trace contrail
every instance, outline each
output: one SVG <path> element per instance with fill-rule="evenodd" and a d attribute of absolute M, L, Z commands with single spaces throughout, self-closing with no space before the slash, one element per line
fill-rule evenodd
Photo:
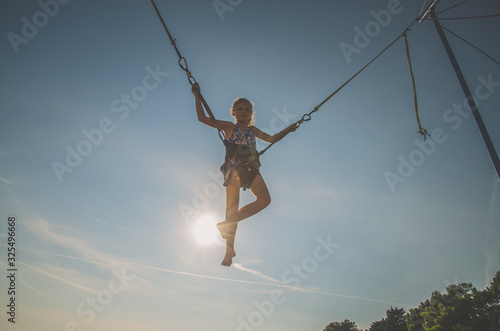
<path fill-rule="evenodd" d="M 387 304 L 397 306 L 405 306 L 411 308 L 413 308 L 413 306 L 401 303 L 398 303 L 381 300 L 356 296 L 327 292 L 315 290 L 311 290 L 303 288 L 299 288 L 290 286 L 287 286 L 288 289 L 304 292 L 310 293 L 319 294 L 330 296 L 340 297 L 352 299 L 356 300 L 360 300 L 374 302 Z"/>
<path fill-rule="evenodd" d="M 410 305 L 363 297 L 336 293 L 297 287 L 289 285 L 285 282 L 280 281 L 264 274 L 258 271 L 247 268 L 237 263 L 233 264 L 237 269 L 247 272 L 266 281 L 255 281 L 234 279 L 207 275 L 174 270 L 148 265 L 132 262 L 128 262 L 122 261 L 121 263 L 125 265 L 134 266 L 138 267 L 142 270 L 148 269 L 150 270 L 186 276 L 200 278 L 229 282 L 263 286 L 275 287 L 307 293 L 324 295 L 364 301 L 381 303 L 391 305 L 397 306 L 414 307 Z M 100 265 L 104 265 L 104 263 L 97 261 L 93 261 L 72 256 L 65 255 L 32 250 L 30 249 L 23 249 L 35 253 L 36 253 L 72 259 Z M 78 286 L 80 285 L 72 283 L 72 286 Z M 44 273 L 41 269 L 35 268 Z M 48 276 L 54 276 L 49 274 Z M 87 290 L 91 289 L 85 288 Z"/>
<path fill-rule="evenodd" d="M 251 274 L 269 281 L 271 281 L 275 284 L 265 283 L 265 285 L 270 286 L 275 286 L 288 289 L 293 291 L 297 291 L 309 293 L 340 297 L 358 300 L 362 300 L 367 301 L 388 304 L 398 306 L 414 307 L 406 304 L 390 302 L 381 300 L 349 295 L 335 293 L 322 291 L 296 287 L 289 285 L 285 282 L 277 280 L 262 273 L 258 271 L 243 267 L 241 264 L 236 263 L 232 265 L 234 265 L 237 269 L 251 273 Z"/>
<path fill-rule="evenodd" d="M 111 225 L 111 224 L 98 218 L 93 217 L 87 214 L 88 215 L 85 215 L 87 218 L 98 222 L 106 225 Z"/>
<path fill-rule="evenodd" d="M 203 278 L 215 280 L 232 282 L 250 284 L 256 285 L 271 286 L 276 286 L 277 284 L 255 281 L 241 280 L 226 278 L 212 276 L 200 274 L 178 271 L 151 266 L 147 265 L 133 263 L 140 267 L 158 271 L 170 273 L 182 275 L 195 277 L 199 278 Z"/>
<path fill-rule="evenodd" d="M 266 275 L 262 274 L 261 272 L 243 267 L 241 264 L 237 263 L 233 263 L 233 266 L 238 269 L 244 271 L 251 273 L 251 274 L 269 281 L 281 284 L 287 284 L 283 282 L 275 279 Z"/>
<path fill-rule="evenodd" d="M 148 269 L 163 272 L 182 275 L 194 277 L 225 281 L 258 285 L 271 286 L 275 284 L 255 281 L 241 280 L 226 278 L 212 276 L 200 274 L 186 272 L 167 269 L 158 267 L 131 262 L 121 261 L 120 264 L 140 267 L 140 269 Z M 24 248 L 18 248 L 21 250 L 27 251 L 32 253 L 52 256 L 56 257 L 60 257 L 74 260 L 86 262 L 91 264 L 100 265 L 106 265 L 108 264 L 99 261 L 95 261 L 78 257 L 60 254 L 47 252 Z M 32 266 L 28 266 L 40 271 L 42 270 Z"/>

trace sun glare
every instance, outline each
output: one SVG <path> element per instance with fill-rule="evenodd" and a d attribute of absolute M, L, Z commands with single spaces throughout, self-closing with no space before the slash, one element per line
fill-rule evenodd
<path fill-rule="evenodd" d="M 192 228 L 192 232 L 194 236 L 195 241 L 199 244 L 203 245 L 207 245 L 214 244 L 217 240 L 220 235 L 217 229 L 216 224 L 217 222 L 213 216 L 207 215 L 203 215 L 193 223 Z"/>

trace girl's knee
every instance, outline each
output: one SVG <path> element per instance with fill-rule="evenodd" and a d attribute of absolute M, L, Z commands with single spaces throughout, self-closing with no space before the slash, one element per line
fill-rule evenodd
<path fill-rule="evenodd" d="M 265 195 L 260 197 L 260 199 L 258 199 L 262 205 L 263 207 L 264 208 L 270 205 L 271 201 L 271 198 L 269 194 L 267 194 Z"/>

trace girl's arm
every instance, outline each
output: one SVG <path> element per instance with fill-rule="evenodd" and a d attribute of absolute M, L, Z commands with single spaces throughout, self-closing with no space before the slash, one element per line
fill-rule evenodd
<path fill-rule="evenodd" d="M 203 108 L 201 100 L 198 93 L 200 90 L 198 83 L 196 83 L 192 85 L 192 93 L 194 94 L 195 98 L 196 111 L 198 120 L 203 123 L 214 128 L 215 128 L 215 126 L 209 116 L 206 115 Z"/>
<path fill-rule="evenodd" d="M 206 115 L 200 98 L 198 93 L 200 90 L 198 83 L 196 83 L 192 85 L 192 93 L 194 94 L 195 98 L 196 111 L 198 120 L 203 123 L 213 128 L 216 128 L 215 125 L 210 117 Z M 232 126 L 230 122 L 216 120 L 220 128 L 225 131 Z"/>
<path fill-rule="evenodd" d="M 282 136 L 290 132 L 294 132 L 295 131 L 297 127 L 297 123 L 293 123 L 284 129 L 280 132 L 271 136 L 271 135 L 268 134 L 255 127 L 252 127 L 253 130 L 257 138 L 269 143 L 274 143 L 278 141 Z"/>

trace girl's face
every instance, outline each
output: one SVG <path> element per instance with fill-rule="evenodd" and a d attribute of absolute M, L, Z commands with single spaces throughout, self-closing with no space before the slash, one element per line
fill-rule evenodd
<path fill-rule="evenodd" d="M 243 101 L 239 101 L 241 102 L 236 103 L 233 108 L 233 115 L 235 118 L 237 122 L 242 122 L 247 123 L 250 121 L 252 114 L 252 106 L 249 102 Z"/>

